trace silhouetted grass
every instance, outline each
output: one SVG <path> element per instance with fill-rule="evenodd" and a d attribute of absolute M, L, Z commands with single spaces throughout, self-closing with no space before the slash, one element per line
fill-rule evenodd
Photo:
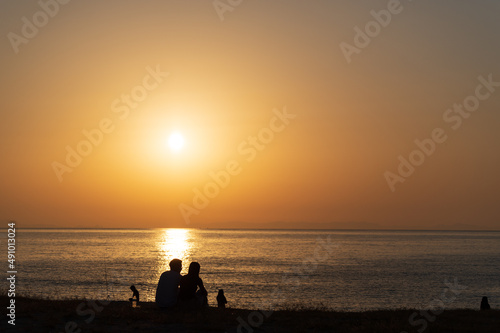
<path fill-rule="evenodd" d="M 98 300 L 95 304 L 100 311 L 95 311 L 95 318 L 90 321 L 90 312 L 92 301 L 80 300 L 51 300 L 16 297 L 16 327 L 11 326 L 4 319 L 0 327 L 0 332 L 65 332 L 65 325 L 69 322 L 74 321 L 82 333 L 87 332 L 236 332 L 239 324 L 238 318 L 248 323 L 248 318 L 253 325 L 263 319 L 262 323 L 256 327 L 246 326 L 255 332 L 325 332 L 386 333 L 406 331 L 410 333 L 417 332 L 422 326 L 411 326 L 408 319 L 415 310 L 408 309 L 355 312 L 341 312 L 328 310 L 326 306 L 318 304 L 311 308 L 298 304 L 285 304 L 275 311 L 266 313 L 257 310 L 208 308 L 198 312 L 164 311 L 159 310 L 154 303 L 141 303 L 139 308 L 132 308 L 128 302 L 112 302 L 101 309 Z M 467 332 L 498 333 L 500 326 L 500 311 L 446 310 L 435 318 L 434 322 L 430 322 L 423 333 L 448 332 L 463 333 Z M 0 297 L 2 308 L 9 303 L 5 295 Z M 80 306 L 86 313 L 78 316 L 76 309 Z M 244 329 L 240 332 L 252 332 Z"/>

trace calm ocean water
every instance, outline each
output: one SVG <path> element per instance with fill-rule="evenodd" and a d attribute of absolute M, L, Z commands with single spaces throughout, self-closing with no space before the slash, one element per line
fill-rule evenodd
<path fill-rule="evenodd" d="M 182 259 L 185 273 L 191 260 L 201 263 L 201 276 L 209 293 L 209 301 L 213 306 L 218 288 L 224 288 L 230 307 L 253 308 L 285 304 L 324 305 L 337 310 L 383 309 L 407 307 L 428 308 L 432 302 L 440 299 L 448 283 L 462 286 L 454 297 L 448 292 L 445 304 L 447 308 L 478 308 L 482 296 L 488 296 L 492 307 L 500 308 L 500 232 L 388 231 L 234 230 L 165 229 L 126 230 L 29 230 L 17 229 L 18 292 L 60 299 L 79 297 L 119 300 L 125 300 L 132 296 L 128 286 L 135 284 L 143 300 L 153 301 L 158 278 L 173 257 Z M 1 241 L 5 245 L 5 232 Z"/>

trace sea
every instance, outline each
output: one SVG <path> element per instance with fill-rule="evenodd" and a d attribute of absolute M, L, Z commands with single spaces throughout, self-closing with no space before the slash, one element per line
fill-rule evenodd
<path fill-rule="evenodd" d="M 223 230 L 201 229 L 16 229 L 16 294 L 53 299 L 71 299 L 126 300 L 133 295 L 129 287 L 134 284 L 139 291 L 141 301 L 154 301 L 157 282 L 162 272 L 169 269 L 168 263 L 175 257 L 183 261 L 182 274 L 186 274 L 190 263 L 195 261 L 201 264 L 200 275 L 208 292 L 209 305 L 215 305 L 218 290 L 223 288 L 229 307 L 255 309 L 308 308 L 324 308 L 343 311 L 407 308 L 456 308 L 479 309 L 481 298 L 487 296 L 492 307 L 500 308 L 500 232 L 474 231 L 390 231 L 356 230 Z M 7 271 L 7 235 L 2 231 L 1 238 L 5 266 Z"/>

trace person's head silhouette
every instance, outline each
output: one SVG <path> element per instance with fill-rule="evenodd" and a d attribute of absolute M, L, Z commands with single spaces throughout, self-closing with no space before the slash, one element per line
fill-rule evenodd
<path fill-rule="evenodd" d="M 171 270 L 180 273 L 182 269 L 182 261 L 179 259 L 174 259 L 170 261 L 169 265 Z"/>
<path fill-rule="evenodd" d="M 199 276 L 200 268 L 200 264 L 197 262 L 192 262 L 189 267 L 188 274 L 190 276 L 198 277 Z"/>

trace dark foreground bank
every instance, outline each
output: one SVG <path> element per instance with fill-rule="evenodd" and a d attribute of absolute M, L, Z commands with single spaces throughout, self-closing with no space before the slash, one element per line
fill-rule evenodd
<path fill-rule="evenodd" d="M 158 310 L 154 303 L 141 303 L 139 308 L 132 308 L 128 302 L 112 302 L 108 304 L 97 301 L 69 300 L 60 301 L 31 299 L 18 297 L 15 302 L 15 326 L 8 323 L 9 317 L 1 321 L 0 332 L 73 332 L 77 333 L 94 332 L 257 332 L 368 332 L 372 333 L 407 332 L 463 332 L 496 333 L 500 331 L 500 310 L 483 311 L 467 310 L 447 310 L 438 315 L 414 310 L 388 310 L 361 312 L 339 312 L 297 309 L 268 312 L 239 309 L 226 309 L 210 308 L 197 312 L 166 312 Z M 9 311 L 6 307 L 10 299 L 2 295 L 0 298 L 5 314 Z M 414 322 L 410 325 L 410 317 Z"/>

